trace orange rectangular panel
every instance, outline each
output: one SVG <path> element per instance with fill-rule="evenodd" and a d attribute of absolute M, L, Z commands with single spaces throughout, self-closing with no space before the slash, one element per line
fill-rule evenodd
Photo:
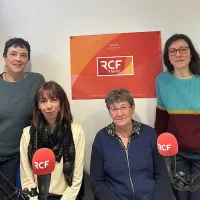
<path fill-rule="evenodd" d="M 155 79 L 162 71 L 161 35 L 160 31 L 152 31 L 150 32 L 142 32 L 126 33 L 110 34 L 75 36 L 70 36 L 70 49 L 71 69 L 72 99 L 104 99 L 109 91 L 116 88 L 126 88 L 132 93 L 135 98 L 156 98 L 155 83 Z"/>

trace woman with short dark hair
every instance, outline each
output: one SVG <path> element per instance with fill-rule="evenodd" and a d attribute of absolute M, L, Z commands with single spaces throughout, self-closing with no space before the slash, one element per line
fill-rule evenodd
<path fill-rule="evenodd" d="M 159 155 L 157 148 L 157 135 L 154 130 L 154 129 L 149 126 L 136 121 L 132 119 L 135 109 L 135 104 L 132 96 L 127 89 L 120 88 L 110 91 L 105 100 L 106 105 L 113 122 L 99 131 L 96 136 L 92 148 L 90 172 L 92 190 L 94 194 L 95 200 L 150 200 L 170 200 L 171 194 L 171 187 L 169 178 L 166 169 L 164 160 L 161 155 Z"/>
<path fill-rule="evenodd" d="M 44 78 L 40 73 L 25 72 L 25 69 L 29 62 L 30 58 L 30 54 L 31 50 L 28 42 L 21 38 L 13 38 L 8 40 L 5 44 L 3 55 L 6 67 L 6 72 L 0 73 L 0 141 L 0 170 L 10 182 L 15 185 L 16 174 L 19 167 L 19 151 L 20 141 L 21 135 L 23 128 L 29 125 L 32 117 L 32 112 L 33 100 L 35 92 L 39 85 L 44 82 Z M 0 199 L 4 199 L 5 195 L 0 188 Z M 2 181 L 0 176 L 0 186 L 5 185 L 3 179 Z M 8 188 L 4 188 L 8 196 L 10 192 Z"/>

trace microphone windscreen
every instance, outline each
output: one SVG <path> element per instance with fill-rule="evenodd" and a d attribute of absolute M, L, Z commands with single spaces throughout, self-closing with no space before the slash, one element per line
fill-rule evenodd
<path fill-rule="evenodd" d="M 178 144 L 177 140 L 173 134 L 167 132 L 160 134 L 157 140 L 157 147 L 160 154 L 165 157 L 172 156 L 176 155 L 178 152 Z"/>
<path fill-rule="evenodd" d="M 53 152 L 53 151 L 47 148 L 42 148 L 38 150 L 37 150 L 33 156 L 32 163 L 32 168 L 35 175 L 44 175 L 49 174 L 53 172 L 55 168 L 55 156 Z"/>

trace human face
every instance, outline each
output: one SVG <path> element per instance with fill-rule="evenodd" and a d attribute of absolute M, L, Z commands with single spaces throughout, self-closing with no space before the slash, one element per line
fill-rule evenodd
<path fill-rule="evenodd" d="M 20 73 L 24 72 L 24 70 L 29 61 L 28 56 L 28 52 L 26 48 L 22 48 L 18 46 L 17 47 L 11 46 L 12 47 L 8 48 L 8 51 L 6 56 L 4 56 L 4 60 L 6 64 L 8 72 L 13 73 Z"/>
<path fill-rule="evenodd" d="M 186 41 L 181 39 L 174 42 L 170 45 L 168 49 L 168 53 L 169 59 L 174 68 L 174 70 L 183 70 L 187 68 L 189 69 L 189 64 L 191 59 L 191 55 L 190 50 L 188 44 L 185 42 Z M 176 51 L 176 54 L 174 55 L 170 55 L 170 52 L 174 53 L 172 52 Z"/>
<path fill-rule="evenodd" d="M 118 102 L 120 103 L 114 102 L 114 103 L 110 105 L 109 112 L 112 119 L 114 123 L 117 127 L 125 127 L 131 123 L 132 123 L 132 116 L 134 112 L 135 108 L 134 105 L 132 106 L 126 101 L 122 102 Z"/>
<path fill-rule="evenodd" d="M 38 106 L 44 116 L 44 117 L 50 126 L 51 125 L 56 124 L 56 122 L 57 116 L 60 110 L 60 100 L 58 98 L 54 97 L 49 97 L 46 92 L 46 94 L 40 99 L 39 98 L 39 102 Z"/>

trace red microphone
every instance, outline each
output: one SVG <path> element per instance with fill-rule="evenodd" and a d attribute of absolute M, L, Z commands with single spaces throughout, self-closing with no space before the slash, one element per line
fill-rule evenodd
<path fill-rule="evenodd" d="M 37 175 L 38 189 L 39 190 L 38 199 L 42 200 L 46 200 L 46 199 L 48 196 L 51 179 L 51 173 L 54 171 L 55 167 L 55 156 L 52 150 L 51 150 L 47 148 L 42 148 L 38 150 L 37 150 L 33 156 L 32 163 L 33 172 Z"/>
<path fill-rule="evenodd" d="M 160 154 L 165 157 L 165 162 L 168 173 L 170 177 L 170 179 L 172 183 L 172 185 L 174 184 L 174 180 L 173 179 L 174 175 L 176 172 L 176 155 L 178 152 L 178 145 L 177 140 L 174 135 L 171 134 L 166 132 L 167 133 L 163 133 L 160 135 L 159 136 L 157 140 L 157 147 Z"/>
<path fill-rule="evenodd" d="M 165 157 L 173 156 L 177 154 L 178 152 L 178 145 L 177 140 L 174 135 L 171 134 L 171 133 L 165 132 L 167 133 L 163 133 L 160 135 L 159 136 L 157 140 L 157 147 L 160 154 Z"/>
<path fill-rule="evenodd" d="M 52 150 L 51 150 L 47 148 L 42 148 L 38 150 L 37 150 L 33 156 L 32 162 L 32 166 L 34 174 L 37 175 L 44 175 L 49 174 L 54 171 L 55 167 L 55 156 Z"/>
<path fill-rule="evenodd" d="M 178 144 L 177 140 L 174 135 L 171 134 L 166 132 L 167 133 L 163 133 L 158 137 L 157 142 L 157 147 L 160 154 L 164 157 L 165 157 L 165 162 L 168 173 L 170 177 L 171 182 L 173 187 L 178 190 L 194 192 L 193 191 L 200 187 L 200 185 L 199 184 L 195 185 L 193 184 L 193 180 L 200 175 L 196 173 L 195 176 L 187 176 L 184 172 L 180 171 L 178 173 L 176 170 L 176 155 L 178 152 Z"/>

